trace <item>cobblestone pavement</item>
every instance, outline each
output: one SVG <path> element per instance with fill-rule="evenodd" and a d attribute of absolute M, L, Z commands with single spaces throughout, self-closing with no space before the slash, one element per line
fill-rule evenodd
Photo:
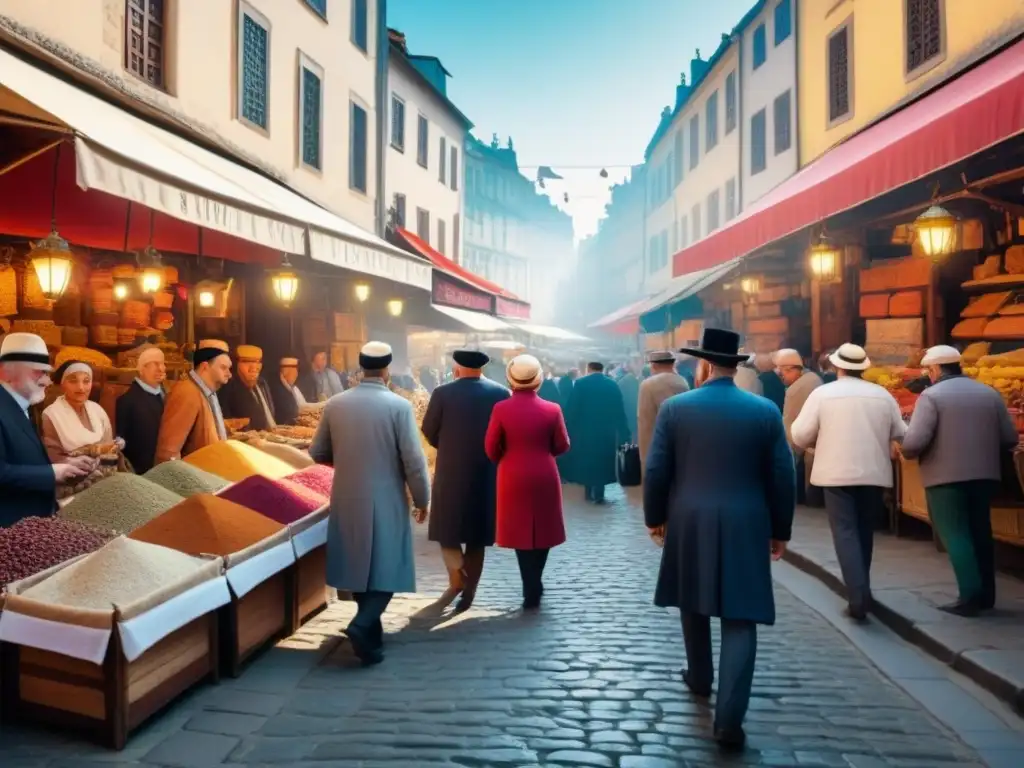
<path fill-rule="evenodd" d="M 0 733 L 0 763 L 6 768 L 86 768 L 113 760 L 148 766 L 281 765 L 319 768 L 584 766 L 619 768 L 738 765 L 937 768 L 980 765 L 977 757 L 917 704 L 887 680 L 825 620 L 782 588 L 777 589 L 779 624 L 762 631 L 745 755 L 722 757 L 712 741 L 709 709 L 689 696 L 677 675 L 683 662 L 678 614 L 650 606 L 659 553 L 646 535 L 635 501 L 616 493 L 605 508 L 584 507 L 577 489 L 568 489 L 569 544 L 554 551 L 549 563 L 544 608 L 536 615 L 521 614 L 515 558 L 509 552 L 491 552 L 476 609 L 459 619 L 441 623 L 419 615 L 445 583 L 438 553 L 418 530 L 420 595 L 397 598 L 387 616 L 387 659 L 381 667 L 359 669 L 339 634 L 353 607 L 341 602 L 259 661 L 241 679 L 202 689 L 141 732 L 117 755 L 47 734 L 19 729 Z"/>

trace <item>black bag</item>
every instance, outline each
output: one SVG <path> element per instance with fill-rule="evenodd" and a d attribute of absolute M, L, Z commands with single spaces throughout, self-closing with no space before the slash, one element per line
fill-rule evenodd
<path fill-rule="evenodd" d="M 618 483 L 624 487 L 634 487 L 642 484 L 640 455 L 638 446 L 628 444 L 620 447 L 617 454 L 617 461 L 616 466 Z"/>

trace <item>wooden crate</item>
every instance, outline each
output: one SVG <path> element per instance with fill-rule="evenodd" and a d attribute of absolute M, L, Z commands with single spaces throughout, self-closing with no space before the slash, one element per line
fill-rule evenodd
<path fill-rule="evenodd" d="M 292 633 L 327 607 L 328 597 L 326 578 L 326 565 L 327 561 L 326 544 L 315 548 L 296 561 L 294 583 L 295 587 L 294 606 L 291 628 Z"/>
<path fill-rule="evenodd" d="M 246 665 L 262 652 L 291 633 L 295 599 L 295 564 L 275 574 L 240 598 L 233 597 L 231 602 L 220 610 L 220 654 L 222 674 L 234 678 L 239 677 Z"/>
<path fill-rule="evenodd" d="M 188 690 L 205 680 L 219 681 L 217 612 L 211 612 L 192 621 L 164 638 L 131 663 L 125 659 L 117 629 L 112 632 L 104 661 L 99 665 L 52 652 L 8 643 L 0 643 L 1 697 L 6 716 L 10 719 L 75 731 L 117 750 L 124 749 L 130 734 Z"/>

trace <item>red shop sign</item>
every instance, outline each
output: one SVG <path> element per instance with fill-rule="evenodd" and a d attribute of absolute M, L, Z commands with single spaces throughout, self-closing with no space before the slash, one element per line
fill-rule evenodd
<path fill-rule="evenodd" d="M 514 301 L 499 297 L 495 297 L 496 309 L 496 314 L 505 317 L 509 317 L 527 320 L 530 318 L 530 308 L 528 303 Z"/>
<path fill-rule="evenodd" d="M 488 313 L 492 312 L 493 297 L 485 293 L 463 286 L 452 280 L 447 279 L 435 270 L 433 274 L 433 302 L 439 305 Z"/>

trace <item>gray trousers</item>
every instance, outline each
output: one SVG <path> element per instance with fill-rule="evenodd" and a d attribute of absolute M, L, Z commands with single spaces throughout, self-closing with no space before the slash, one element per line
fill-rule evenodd
<path fill-rule="evenodd" d="M 715 729 L 732 729 L 741 727 L 749 705 L 756 659 L 757 639 L 756 623 L 749 621 L 721 619 L 721 641 L 719 659 L 719 678 L 715 711 Z M 681 617 L 690 683 L 696 687 L 710 689 L 714 679 L 713 653 L 710 620 L 708 616 L 683 612 Z"/>
<path fill-rule="evenodd" d="M 884 488 L 875 486 L 824 487 L 825 504 L 837 557 L 846 589 L 848 602 L 852 610 L 863 612 L 869 611 L 871 601 L 870 572 L 873 550 L 873 528 L 884 507 Z"/>

